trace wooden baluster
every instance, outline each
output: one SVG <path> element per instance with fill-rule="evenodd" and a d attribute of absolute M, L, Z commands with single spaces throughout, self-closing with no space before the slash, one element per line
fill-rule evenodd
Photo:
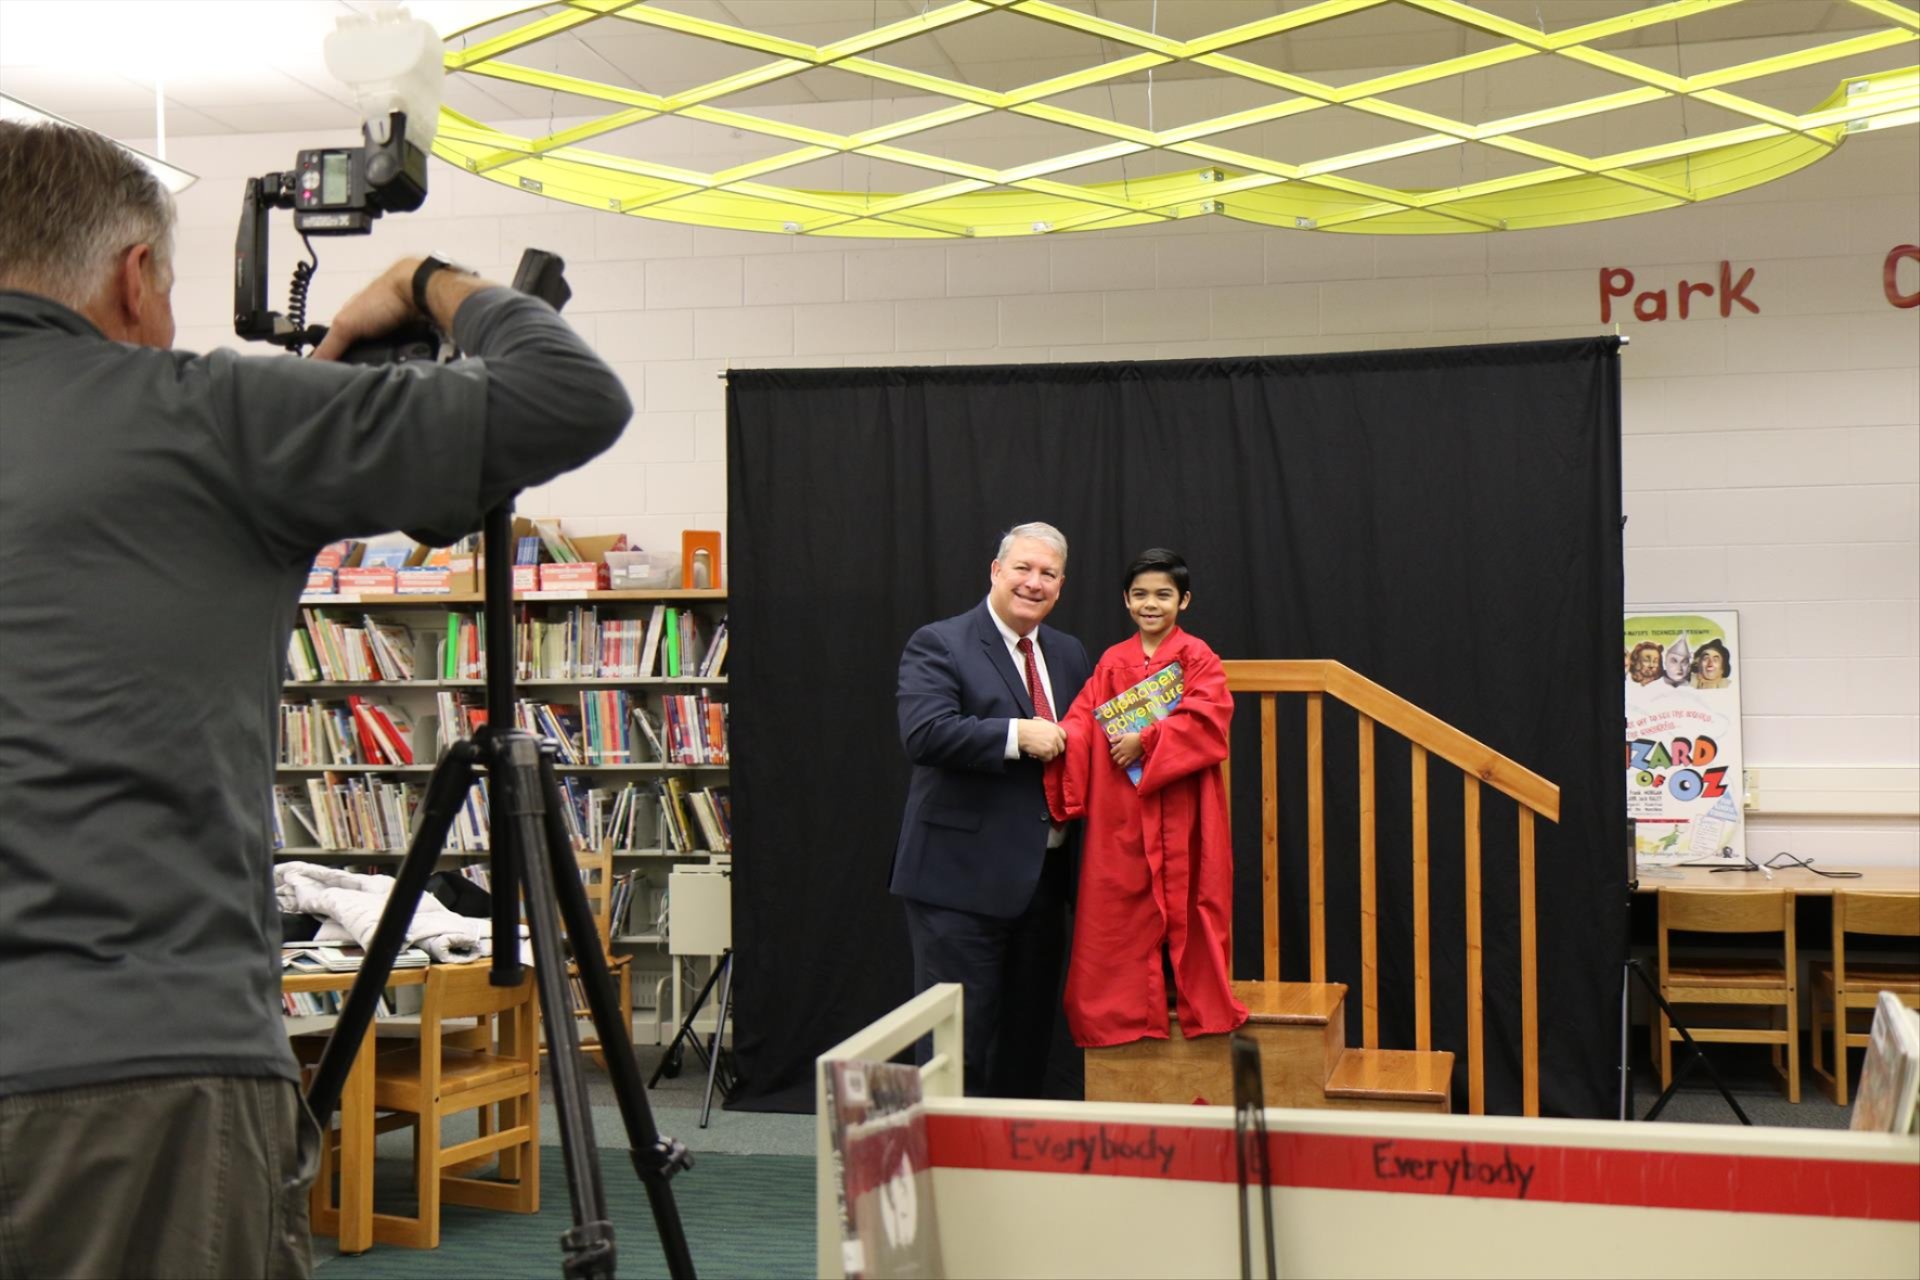
<path fill-rule="evenodd" d="M 1465 860 L 1466 965 L 1467 973 L 1467 1048 L 1469 1071 L 1469 1110 L 1474 1115 L 1484 1114 L 1484 1081 L 1480 853 L 1480 781 L 1470 773 L 1463 777 Z"/>
<path fill-rule="evenodd" d="M 1412 747 L 1412 891 L 1414 991 L 1416 1029 L 1416 1050 L 1431 1051 L 1431 985 L 1428 898 L 1428 785 L 1426 749 L 1414 743 Z"/>
<path fill-rule="evenodd" d="M 1522 804 L 1518 810 L 1520 944 L 1523 1053 L 1523 1114 L 1532 1117 L 1539 1116 L 1539 1087 L 1536 937 L 1535 932 L 1535 835 L 1533 811 Z"/>
<path fill-rule="evenodd" d="M 1378 982 L 1376 877 L 1374 720 L 1361 714 L 1358 718 L 1360 896 L 1363 1029 L 1363 1046 L 1368 1049 L 1378 1048 Z"/>
<path fill-rule="evenodd" d="M 1261 695 L 1262 826 L 1263 976 L 1266 982 L 1280 982 L 1280 893 L 1281 889 L 1278 844 L 1278 761 L 1276 697 L 1271 693 Z"/>
<path fill-rule="evenodd" d="M 1313 692 L 1307 695 L 1308 830 L 1311 981 L 1317 984 L 1326 982 L 1325 939 L 1324 794 L 1323 755 L 1324 693 Z"/>

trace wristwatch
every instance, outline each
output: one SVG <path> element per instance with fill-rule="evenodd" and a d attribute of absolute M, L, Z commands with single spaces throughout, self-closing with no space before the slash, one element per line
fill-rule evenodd
<path fill-rule="evenodd" d="M 432 317 L 427 300 L 427 285 L 432 276 L 445 268 L 461 274 L 474 274 L 471 270 L 441 255 L 428 254 L 413 274 L 411 288 L 414 305 L 420 314 L 431 321 Z"/>

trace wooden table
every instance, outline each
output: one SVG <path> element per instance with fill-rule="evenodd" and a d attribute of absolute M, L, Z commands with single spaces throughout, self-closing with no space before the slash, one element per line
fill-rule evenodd
<path fill-rule="evenodd" d="M 1821 871 L 1860 871 L 1859 878 L 1829 878 L 1800 867 L 1773 868 L 1770 879 L 1759 871 L 1715 871 L 1712 867 L 1692 866 L 1641 870 L 1637 890 L 1641 894 L 1651 894 L 1662 888 L 1727 891 L 1789 890 L 1797 896 L 1829 897 L 1836 892 L 1920 892 L 1920 868 L 1879 866 L 1857 867 L 1815 862 Z"/>
<path fill-rule="evenodd" d="M 340 1101 L 339 1206 L 336 1212 L 330 1202 L 330 1190 L 316 1182 L 310 1204 L 311 1229 L 336 1234 L 341 1254 L 363 1253 L 374 1244 L 373 1199 L 375 1135 L 374 1082 L 377 1024 L 370 1023 L 343 1085 Z M 282 974 L 283 992 L 346 992 L 358 976 L 356 971 L 334 972 L 295 971 Z M 397 968 L 390 973 L 388 987 L 423 985 L 425 981 L 425 967 Z"/>

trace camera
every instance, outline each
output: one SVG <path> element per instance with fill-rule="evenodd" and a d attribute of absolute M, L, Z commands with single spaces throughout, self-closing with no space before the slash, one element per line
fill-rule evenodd
<path fill-rule="evenodd" d="M 292 168 L 247 180 L 235 248 L 235 332 L 243 339 L 268 342 L 297 352 L 323 338 L 325 326 L 307 326 L 306 297 L 318 260 L 309 237 L 369 234 L 380 215 L 417 210 L 426 199 L 428 154 L 437 125 L 442 58 L 440 39 L 428 23 L 407 17 L 405 9 L 343 19 L 325 43 L 325 57 L 331 74 L 353 89 L 363 118 L 361 146 L 299 150 Z M 290 208 L 310 258 L 294 267 L 286 314 L 270 309 L 268 283 L 268 212 Z M 373 349 L 356 348 L 347 358 L 359 364 L 437 358 L 440 340 L 427 324 L 393 335 Z"/>

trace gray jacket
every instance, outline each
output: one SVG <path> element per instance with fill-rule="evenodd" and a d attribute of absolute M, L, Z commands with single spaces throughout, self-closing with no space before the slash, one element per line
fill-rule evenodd
<path fill-rule="evenodd" d="M 277 708 L 286 646 L 309 561 L 325 542 L 400 528 L 439 543 L 477 527 L 484 511 L 515 490 L 577 466 L 614 442 L 631 413 L 619 380 L 544 303 L 496 288 L 468 298 L 455 320 L 455 337 L 474 358 L 439 367 L 359 368 L 282 356 L 193 355 L 114 343 L 72 310 L 35 295 L 0 290 L 0 1096 L 163 1075 L 268 1075 L 298 1079 L 281 1023 L 269 808 Z"/>

